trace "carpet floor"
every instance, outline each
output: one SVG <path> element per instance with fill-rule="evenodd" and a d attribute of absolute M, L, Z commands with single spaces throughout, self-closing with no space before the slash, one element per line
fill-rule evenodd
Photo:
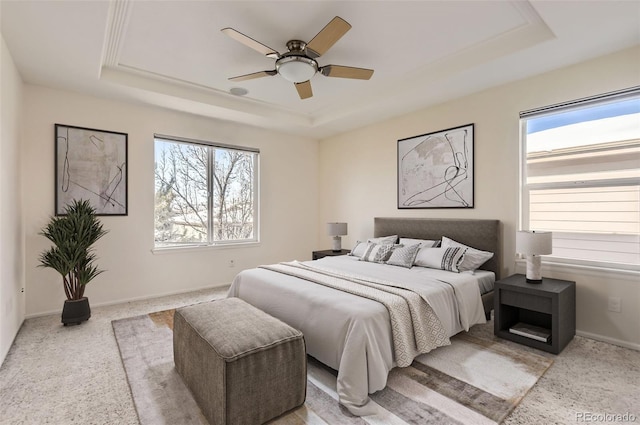
<path fill-rule="evenodd" d="M 482 339 L 462 333 L 452 338 L 452 344 L 418 357 L 410 367 L 393 369 L 390 374 L 387 387 L 371 396 L 379 414 L 360 418 L 352 415 L 339 405 L 337 400 L 335 372 L 310 358 L 308 364 L 307 399 L 304 406 L 274 420 L 273 425 L 294 424 L 310 424 L 319 425 L 350 424 L 441 425 L 450 424 L 487 425 L 499 423 L 511 412 L 552 363 L 552 359 L 509 346 L 498 341 Z M 172 346 L 173 310 L 113 321 L 113 327 L 141 425 L 173 424 L 192 425 L 206 425 L 197 405 L 174 368 Z"/>
<path fill-rule="evenodd" d="M 92 318 L 81 326 L 62 327 L 59 314 L 26 319 L 0 369 L 0 425 L 78 424 L 87 425 L 135 425 L 139 423 L 113 331 L 111 321 L 211 300 L 225 295 L 228 288 L 214 288 L 169 296 L 92 308 Z M 525 424 L 575 424 L 588 413 L 595 415 L 633 414 L 640 423 L 640 404 L 637 399 L 640 392 L 640 352 L 581 337 L 577 337 L 557 356 L 532 349 L 507 341 L 502 343 L 552 358 L 555 362 L 505 420 L 504 425 Z M 469 334 L 484 339 L 493 339 L 493 322 L 472 327 Z"/>

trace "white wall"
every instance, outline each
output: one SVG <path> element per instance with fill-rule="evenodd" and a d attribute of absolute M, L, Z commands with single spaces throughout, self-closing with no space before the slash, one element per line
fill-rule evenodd
<path fill-rule="evenodd" d="M 22 110 L 22 97 L 23 83 L 3 38 L 0 37 L 1 42 L 0 51 L 0 364 L 2 363 L 24 319 L 25 313 L 25 296 L 21 291 L 24 286 L 24 239 L 21 197 L 20 163 L 20 129 Z"/>
<path fill-rule="evenodd" d="M 230 283 L 239 270 L 261 264 L 294 259 L 310 259 L 312 250 L 317 247 L 318 197 L 318 141 L 157 108 L 102 99 L 74 93 L 35 86 L 25 85 L 24 165 L 23 174 L 26 254 L 25 258 L 27 316 L 61 311 L 64 297 L 60 276 L 54 271 L 37 267 L 39 253 L 48 247 L 48 240 L 37 234 L 54 210 L 54 123 L 128 133 L 128 217 L 100 217 L 110 232 L 96 244 L 99 267 L 108 270 L 90 283 L 85 294 L 93 305 L 149 297 Z M 177 253 L 153 254 L 154 232 L 154 133 L 255 147 L 261 150 L 260 188 L 261 242 L 259 246 L 236 248 L 216 248 Z M 234 269 L 227 266 L 231 259 L 236 260 Z"/>
<path fill-rule="evenodd" d="M 505 85 L 324 140 L 320 144 L 320 209 L 318 237 L 323 243 L 323 224 L 328 221 L 347 221 L 349 226 L 349 235 L 343 238 L 343 246 L 350 247 L 356 240 L 368 237 L 373 234 L 373 216 L 408 216 L 500 219 L 502 225 L 503 247 L 503 277 L 515 272 L 515 232 L 518 228 L 519 158 L 519 111 L 628 87 L 640 85 L 640 48 L 635 48 L 584 63 Z M 475 122 L 475 209 L 398 210 L 396 206 L 397 162 L 397 140 Z M 640 275 L 619 275 L 608 272 L 546 267 L 546 276 L 575 280 L 577 284 L 577 328 L 583 334 L 640 349 Z M 607 311 L 608 295 L 623 298 L 622 313 L 612 313 Z"/>

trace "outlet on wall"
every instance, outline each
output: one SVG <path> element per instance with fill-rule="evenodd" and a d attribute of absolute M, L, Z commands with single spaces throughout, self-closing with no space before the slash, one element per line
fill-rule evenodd
<path fill-rule="evenodd" d="M 621 312 L 621 298 L 619 297 L 609 297 L 608 302 L 608 310 L 612 312 Z"/>

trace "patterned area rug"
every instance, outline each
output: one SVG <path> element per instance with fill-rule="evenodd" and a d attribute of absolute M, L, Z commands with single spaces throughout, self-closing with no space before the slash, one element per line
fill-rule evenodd
<path fill-rule="evenodd" d="M 498 341 L 478 339 L 463 332 L 452 338 L 452 344 L 420 356 L 408 367 L 391 370 L 386 388 L 371 395 L 371 399 L 379 406 L 377 415 L 356 418 L 338 403 L 336 391 L 336 372 L 309 357 L 307 399 L 303 406 L 270 422 L 277 425 L 292 424 L 389 424 L 394 425 L 417 424 L 471 424 L 476 425 L 500 423 L 517 405 L 529 390 L 553 363 L 551 359 L 508 346 Z M 174 367 L 172 345 L 173 309 L 147 315 L 113 321 L 112 324 L 141 425 L 159 424 L 206 425 L 207 422 Z"/>

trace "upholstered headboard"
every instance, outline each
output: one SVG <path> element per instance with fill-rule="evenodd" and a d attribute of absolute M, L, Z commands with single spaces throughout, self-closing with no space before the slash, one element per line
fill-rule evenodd
<path fill-rule="evenodd" d="M 499 221 L 482 219 L 448 219 L 426 218 L 387 218 L 375 217 L 374 222 L 374 237 L 393 235 L 401 237 L 436 240 L 446 236 L 458 242 L 480 250 L 493 252 L 494 256 L 480 268 L 493 271 L 498 279 L 500 279 L 500 271 L 501 247 L 499 235 Z"/>

